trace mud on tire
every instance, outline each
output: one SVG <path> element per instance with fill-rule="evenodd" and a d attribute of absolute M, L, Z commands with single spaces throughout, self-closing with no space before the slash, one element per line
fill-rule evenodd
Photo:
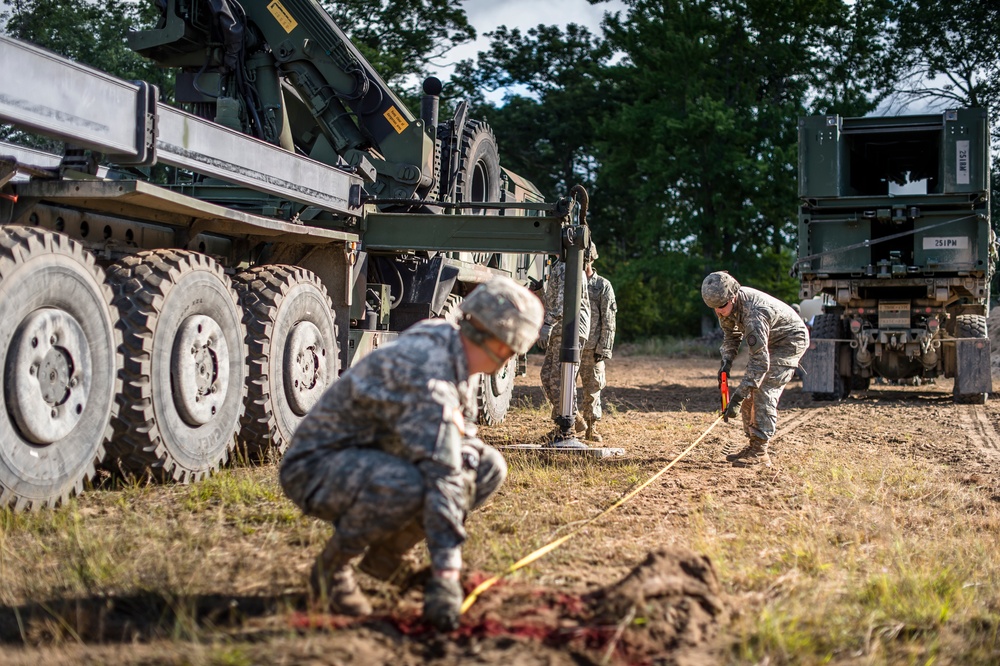
<path fill-rule="evenodd" d="M 838 339 L 840 335 L 840 319 L 838 315 L 831 313 L 816 315 L 812 328 L 811 337 L 815 339 Z M 813 393 L 812 396 L 815 401 L 838 401 L 848 396 L 852 387 L 852 379 L 839 374 L 838 368 L 835 368 L 834 381 L 834 389 L 832 393 Z M 840 344 L 838 344 L 835 359 L 839 359 Z"/>
<path fill-rule="evenodd" d="M 975 338 L 988 339 L 987 318 L 979 315 L 957 315 L 955 329 L 955 338 Z M 986 404 L 988 393 L 979 393 L 961 394 L 957 393 L 958 385 L 958 368 L 956 367 L 954 402 L 960 404 Z"/>

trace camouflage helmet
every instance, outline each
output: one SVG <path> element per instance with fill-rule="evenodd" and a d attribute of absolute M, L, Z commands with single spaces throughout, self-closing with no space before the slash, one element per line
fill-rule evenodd
<path fill-rule="evenodd" d="M 723 308 L 732 300 L 740 288 L 739 282 L 725 271 L 719 271 L 709 274 L 703 281 L 701 290 L 704 302 L 711 308 Z"/>
<path fill-rule="evenodd" d="M 503 342 L 517 353 L 526 353 L 537 339 L 543 320 L 544 312 L 540 300 L 527 289 L 508 277 L 496 276 L 488 282 L 478 286 L 462 304 L 460 308 L 476 327 Z"/>
<path fill-rule="evenodd" d="M 592 240 L 585 252 L 584 258 L 585 262 L 590 262 L 594 261 L 599 258 L 598 252 L 595 244 Z"/>

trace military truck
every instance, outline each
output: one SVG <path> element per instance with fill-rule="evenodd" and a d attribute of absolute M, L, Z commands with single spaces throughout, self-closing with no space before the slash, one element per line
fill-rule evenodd
<path fill-rule="evenodd" d="M 959 403 L 983 403 L 992 389 L 987 318 L 990 283 L 997 261 L 997 244 L 990 222 L 990 162 L 987 112 L 979 108 L 963 108 L 936 114 L 889 117 L 844 118 L 836 115 L 809 117 L 799 121 L 799 172 L 798 257 L 794 267 L 801 281 L 801 299 L 824 296 L 829 304 L 813 321 L 811 345 L 804 358 L 804 389 L 820 400 L 840 399 L 853 390 L 866 390 L 873 379 L 913 383 L 954 376 L 954 400 Z"/>
<path fill-rule="evenodd" d="M 501 167 L 494 132 L 459 103 L 454 118 L 438 122 L 440 81 L 426 80 L 420 116 L 412 115 L 315 0 L 157 0 L 161 15 L 156 27 L 128 36 L 131 48 L 176 71 L 176 107 L 159 101 L 156 88 L 144 82 L 127 82 L 13 39 L 0 38 L 0 122 L 67 143 L 63 155 L 43 157 L 13 145 L 0 146 L 0 466 L 0 506 L 27 508 L 54 505 L 80 491 L 99 465 L 138 475 L 185 482 L 202 478 L 229 460 L 238 442 L 252 459 L 283 451 L 301 419 L 343 369 L 423 317 L 450 317 L 471 288 L 499 273 L 527 284 L 541 279 L 546 255 L 581 254 L 588 240 L 583 195 L 546 203 L 529 181 Z M 480 378 L 477 391 L 486 423 L 497 423 L 507 413 L 517 359 L 494 377 Z"/>

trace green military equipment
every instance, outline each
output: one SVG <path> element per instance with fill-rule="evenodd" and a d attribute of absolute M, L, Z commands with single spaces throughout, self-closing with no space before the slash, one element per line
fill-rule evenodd
<path fill-rule="evenodd" d="M 580 194 L 547 203 L 530 181 L 501 167 L 494 131 L 460 103 L 453 118 L 438 121 L 441 81 L 427 79 L 419 115 L 410 112 L 315 0 L 246 0 L 238 4 L 195 0 L 157 0 L 157 27 L 128 36 L 131 48 L 176 72 L 176 107 L 159 101 L 159 90 L 145 83 L 128 82 L 0 35 L 0 122 L 68 143 L 61 157 L 0 144 L 0 345 L 6 389 L 0 395 L 0 505 L 26 508 L 56 504 L 79 492 L 101 463 L 136 474 L 183 481 L 199 480 L 230 459 L 238 440 L 252 458 L 282 452 L 302 418 L 341 371 L 421 319 L 442 316 L 478 285 L 503 275 L 525 284 L 544 278 L 544 256 L 563 253 L 565 238 L 580 238 Z M 476 380 L 483 422 L 498 423 L 508 411 L 515 372 L 526 366 L 516 358 L 491 381 Z"/>
<path fill-rule="evenodd" d="M 804 388 L 818 399 L 840 399 L 854 389 L 866 389 L 873 378 L 907 382 L 954 376 L 954 397 L 957 402 L 983 403 L 991 389 L 990 346 L 986 324 L 990 282 L 997 260 L 997 244 L 989 221 L 990 168 L 987 114 L 984 109 L 964 108 L 936 114 L 893 117 L 843 118 L 835 115 L 804 118 L 799 122 L 799 188 L 798 257 L 793 270 L 801 279 L 801 298 L 824 297 L 829 304 L 812 322 L 812 343 L 804 358 Z"/>

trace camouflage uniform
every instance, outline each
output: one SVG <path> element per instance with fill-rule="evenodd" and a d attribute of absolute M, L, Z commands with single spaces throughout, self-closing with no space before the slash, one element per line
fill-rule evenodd
<path fill-rule="evenodd" d="M 718 317 L 725 337 L 720 350 L 724 362 L 732 362 L 742 342 L 746 341 L 750 355 L 745 374 L 738 388 L 747 396 L 741 408 L 744 430 L 748 437 L 756 437 L 765 443 L 772 438 L 776 430 L 777 406 L 780 396 L 808 346 L 809 338 L 805 324 L 789 305 L 763 292 L 747 287 L 739 287 L 733 309 L 728 317 Z"/>
<path fill-rule="evenodd" d="M 437 570 L 461 568 L 461 547 L 467 536 L 463 525 L 468 512 L 482 504 L 500 487 L 507 473 L 502 455 L 476 437 L 476 399 L 470 392 L 468 365 L 457 325 L 438 320 L 419 323 L 400 336 L 396 342 L 371 353 L 333 384 L 301 423 L 281 464 L 280 479 L 284 491 L 304 513 L 333 523 L 340 552 L 358 556 L 370 545 L 391 542 L 397 550 L 404 552 L 426 535 L 433 566 Z"/>
<path fill-rule="evenodd" d="M 591 314 L 589 334 L 581 356 L 581 365 L 579 373 L 583 389 L 581 411 L 586 422 L 591 425 L 602 417 L 601 392 L 606 385 L 605 370 L 605 360 L 611 359 L 614 342 L 617 306 L 614 291 L 610 282 L 593 271 L 587 282 L 587 287 L 592 310 Z"/>
<path fill-rule="evenodd" d="M 543 330 L 547 328 L 551 330 L 545 350 L 545 356 L 540 373 L 543 392 L 553 406 L 552 418 L 559 416 L 561 399 L 561 370 L 562 324 L 564 305 L 564 290 L 566 263 L 558 260 L 553 266 L 546 286 L 544 299 L 545 311 Z M 579 330 L 579 345 L 582 351 L 585 345 L 590 327 L 590 306 L 589 291 L 586 286 L 586 276 L 582 276 L 581 300 Z M 575 391 L 575 380 L 579 370 L 579 364 L 575 369 L 573 390 Z"/>

